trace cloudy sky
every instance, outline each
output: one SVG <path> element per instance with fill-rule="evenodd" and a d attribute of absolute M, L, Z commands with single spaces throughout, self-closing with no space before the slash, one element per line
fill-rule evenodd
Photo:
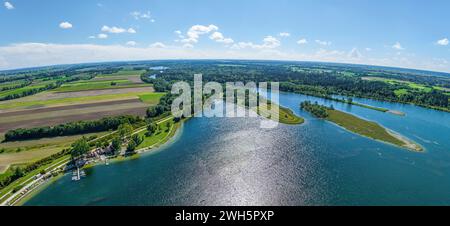
<path fill-rule="evenodd" d="M 262 59 L 340 62 L 392 66 L 450 72 L 450 13 L 450 0 L 425 1 L 421 0 L 254 0 L 111 0 L 41 0 L 37 1 L 23 0 L 3 0 L 0 10 L 0 70 L 25 67 L 73 63 L 126 60 L 167 59 Z"/>

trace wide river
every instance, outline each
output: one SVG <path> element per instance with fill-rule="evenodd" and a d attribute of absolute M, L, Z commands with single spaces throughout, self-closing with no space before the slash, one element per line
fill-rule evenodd
<path fill-rule="evenodd" d="M 114 164 L 97 166 L 87 170 L 87 177 L 74 183 L 69 174 L 52 183 L 28 201 L 25 205 L 450 205 L 450 113 L 436 111 L 410 105 L 397 104 L 356 98 L 358 102 L 405 112 L 405 117 L 302 95 L 281 93 L 280 103 L 306 119 L 306 123 L 298 126 L 281 125 L 274 129 L 259 129 L 260 118 L 195 118 L 186 122 L 176 141 L 159 150 L 147 153 L 137 159 Z M 419 143 L 427 150 L 423 153 L 413 152 L 356 135 L 326 121 L 315 119 L 299 109 L 299 103 L 306 99 L 329 105 L 333 104 L 336 109 L 342 110 L 379 123 Z"/>

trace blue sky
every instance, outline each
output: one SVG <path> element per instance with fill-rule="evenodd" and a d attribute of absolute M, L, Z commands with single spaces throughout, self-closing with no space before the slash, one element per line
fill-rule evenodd
<path fill-rule="evenodd" d="M 106 1 L 84 0 L 42 0 L 38 1 L 16 0 L 3 1 L 0 10 L 0 69 L 84 62 L 122 60 L 167 59 L 195 59 L 214 58 L 299 60 L 340 62 L 404 67 L 450 72 L 450 27 L 449 0 L 424 1 L 420 0 L 279 0 L 275 1 L 261 0 L 150 0 Z"/>

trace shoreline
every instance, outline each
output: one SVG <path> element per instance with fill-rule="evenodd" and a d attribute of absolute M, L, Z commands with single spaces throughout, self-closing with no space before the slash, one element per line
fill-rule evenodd
<path fill-rule="evenodd" d="M 184 123 L 192 118 L 185 118 L 178 123 L 173 125 L 172 130 L 168 134 L 168 135 L 158 142 L 149 147 L 142 148 L 139 150 L 137 150 L 135 154 L 128 156 L 120 156 L 113 158 L 108 159 L 108 164 L 112 164 L 137 159 L 148 154 L 152 154 L 156 153 L 173 144 L 180 138 L 183 133 L 184 129 Z M 361 134 L 352 131 L 330 120 L 327 119 L 325 120 L 351 133 L 376 141 L 400 148 L 419 153 L 423 152 L 424 148 L 420 145 L 402 135 L 395 132 L 385 127 L 380 125 L 388 133 L 392 136 L 404 143 L 404 145 L 399 145 L 385 141 L 377 139 Z M 66 174 L 61 174 L 41 184 L 30 192 L 30 193 L 24 196 L 13 205 L 23 205 L 29 200 L 38 194 L 48 186 L 53 183 L 62 178 Z M 83 167 L 85 169 L 92 168 L 96 166 L 105 165 L 105 161 L 95 161 Z M 278 104 L 280 108 L 284 108 L 292 111 L 291 109 Z M 306 123 L 305 119 L 301 124 Z"/>
<path fill-rule="evenodd" d="M 134 154 L 130 156 L 120 156 L 123 158 L 114 157 L 116 158 L 109 159 L 108 164 L 114 164 L 119 163 L 125 161 L 134 160 L 140 158 L 140 157 L 148 154 L 152 154 L 163 150 L 163 148 L 167 147 L 175 143 L 181 136 L 184 129 L 184 122 L 190 119 L 189 118 L 181 121 L 180 122 L 175 130 L 170 132 L 166 138 L 162 142 L 159 142 L 150 147 L 144 148 L 138 151 Z M 66 173 L 57 176 L 41 184 L 23 197 L 12 206 L 22 206 L 28 201 L 45 189 L 48 186 L 65 176 Z M 92 168 L 98 166 L 105 165 L 105 161 L 97 161 L 99 162 L 94 162 L 83 167 L 83 169 L 87 169 Z"/>
<path fill-rule="evenodd" d="M 15 202 L 12 206 L 22 206 L 27 202 L 33 198 L 34 196 L 38 194 L 53 183 L 57 181 L 62 178 L 65 174 L 60 174 L 40 184 L 32 190 L 27 195 L 23 196 Z"/>
<path fill-rule="evenodd" d="M 386 130 L 387 133 L 405 143 L 405 145 L 399 145 L 382 140 L 374 138 L 361 134 L 357 133 L 346 128 L 328 119 L 324 119 L 325 121 L 334 125 L 344 130 L 353 134 L 379 142 L 410 151 L 418 153 L 423 153 L 425 150 L 422 146 L 411 140 L 402 135 L 387 128 L 378 124 L 381 127 Z M 373 122 L 365 119 L 364 120 L 371 122 Z"/>
<path fill-rule="evenodd" d="M 388 113 L 400 116 L 406 116 L 406 113 L 400 111 L 394 110 L 388 110 L 387 113 Z"/>

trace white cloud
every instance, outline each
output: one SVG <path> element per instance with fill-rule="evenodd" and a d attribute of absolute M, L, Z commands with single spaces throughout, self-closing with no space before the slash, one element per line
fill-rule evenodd
<path fill-rule="evenodd" d="M 290 37 L 290 33 L 286 32 L 282 32 L 278 34 L 280 35 L 278 36 L 283 37 Z"/>
<path fill-rule="evenodd" d="M 302 45 L 302 44 L 306 44 L 309 42 L 304 38 L 303 38 L 299 40 L 298 39 L 297 44 Z"/>
<path fill-rule="evenodd" d="M 313 58 L 320 59 L 327 61 L 332 61 L 332 59 L 345 59 L 347 56 L 345 52 L 344 51 L 334 50 L 319 49 L 315 54 Z"/>
<path fill-rule="evenodd" d="M 189 44 L 197 43 L 200 36 L 201 35 L 207 34 L 213 31 L 217 31 L 219 28 L 215 25 L 212 24 L 208 26 L 200 25 L 195 25 L 190 28 L 187 33 L 187 38 L 181 40 L 181 42 L 186 43 L 191 43 Z"/>
<path fill-rule="evenodd" d="M 136 31 L 132 28 L 125 29 L 120 27 L 116 27 L 116 26 L 111 27 L 104 25 L 101 29 L 102 32 L 115 33 L 113 34 L 126 33 L 136 33 Z"/>
<path fill-rule="evenodd" d="M 116 27 L 115 26 L 111 27 L 104 25 L 101 29 L 101 31 L 105 32 L 114 33 L 122 33 L 126 32 L 126 30 L 122 28 Z"/>
<path fill-rule="evenodd" d="M 175 32 L 174 30 L 175 35 L 180 39 L 184 39 L 185 37 L 180 30 L 176 30 Z M 181 40 L 176 40 L 174 41 L 178 42 Z"/>
<path fill-rule="evenodd" d="M 96 37 L 97 36 L 92 36 L 94 35 L 87 37 L 90 39 L 95 39 Z"/>
<path fill-rule="evenodd" d="M 281 43 L 279 40 L 272 36 L 267 36 L 263 39 L 263 43 L 261 44 L 255 44 L 251 42 L 240 42 L 232 46 L 232 49 L 243 49 L 247 48 L 258 49 L 273 49 L 278 47 L 282 44 Z"/>
<path fill-rule="evenodd" d="M 105 39 L 109 37 L 108 36 L 107 34 L 100 33 L 102 34 L 98 34 L 97 37 L 97 38 L 101 39 Z"/>
<path fill-rule="evenodd" d="M 3 46 L 0 46 L 0 70 L 18 68 L 49 65 L 78 63 L 135 60 L 181 59 L 249 59 L 272 60 L 316 61 L 326 62 L 347 63 L 359 63 L 364 64 L 411 68 L 445 71 L 450 72 L 450 63 L 448 59 L 428 59 L 418 58 L 414 56 L 398 57 L 372 58 L 367 58 L 363 56 L 360 58 L 351 58 L 349 52 L 336 50 L 326 50 L 322 49 L 312 54 L 308 54 L 291 52 L 283 52 L 277 49 L 261 49 L 258 51 L 234 50 L 230 49 L 224 50 L 206 50 L 189 48 L 190 44 L 186 44 L 186 48 L 178 47 L 165 48 L 135 47 L 120 45 L 69 44 L 35 43 L 20 43 Z"/>
<path fill-rule="evenodd" d="M 15 8 L 12 4 L 13 3 L 11 3 L 7 1 L 3 3 L 5 4 L 4 5 L 6 9 L 11 10 Z"/>
<path fill-rule="evenodd" d="M 155 48 L 166 48 L 166 45 L 160 42 L 156 42 L 152 44 L 148 47 Z"/>
<path fill-rule="evenodd" d="M 353 48 L 348 54 L 348 57 L 351 58 L 358 59 L 362 58 L 362 55 L 357 48 Z"/>
<path fill-rule="evenodd" d="M 137 42 L 133 41 L 130 41 L 126 42 L 126 45 L 129 46 L 136 46 L 137 44 Z"/>
<path fill-rule="evenodd" d="M 266 36 L 263 40 L 263 46 L 261 47 L 266 48 L 276 48 L 280 46 L 281 44 L 279 40 L 272 36 Z"/>
<path fill-rule="evenodd" d="M 132 12 L 129 14 L 137 20 L 142 19 L 150 19 L 152 18 L 151 15 L 150 11 L 145 12 L 133 11 L 135 12 Z"/>
<path fill-rule="evenodd" d="M 443 46 L 447 46 L 449 44 L 449 40 L 446 38 L 443 39 L 439 40 L 436 42 L 437 44 Z"/>
<path fill-rule="evenodd" d="M 183 45 L 183 48 L 190 49 L 195 47 L 191 44 L 189 43 L 188 43 L 187 43 Z"/>
<path fill-rule="evenodd" d="M 332 43 L 328 41 L 316 40 L 315 41 L 316 43 L 323 46 L 330 46 Z"/>
<path fill-rule="evenodd" d="M 217 42 L 227 44 L 231 44 L 235 41 L 233 39 L 229 38 L 225 38 L 222 33 L 218 32 L 213 32 L 215 33 L 211 34 L 209 38 Z"/>
<path fill-rule="evenodd" d="M 72 24 L 66 21 L 67 22 L 61 22 L 59 25 L 60 28 L 65 29 L 69 29 L 73 27 Z"/>
<path fill-rule="evenodd" d="M 365 51 L 369 52 L 373 50 L 372 49 L 368 47 L 364 49 L 366 50 Z"/>
<path fill-rule="evenodd" d="M 393 49 L 400 50 L 404 50 L 404 49 L 400 43 L 398 42 L 396 42 L 392 47 Z"/>

